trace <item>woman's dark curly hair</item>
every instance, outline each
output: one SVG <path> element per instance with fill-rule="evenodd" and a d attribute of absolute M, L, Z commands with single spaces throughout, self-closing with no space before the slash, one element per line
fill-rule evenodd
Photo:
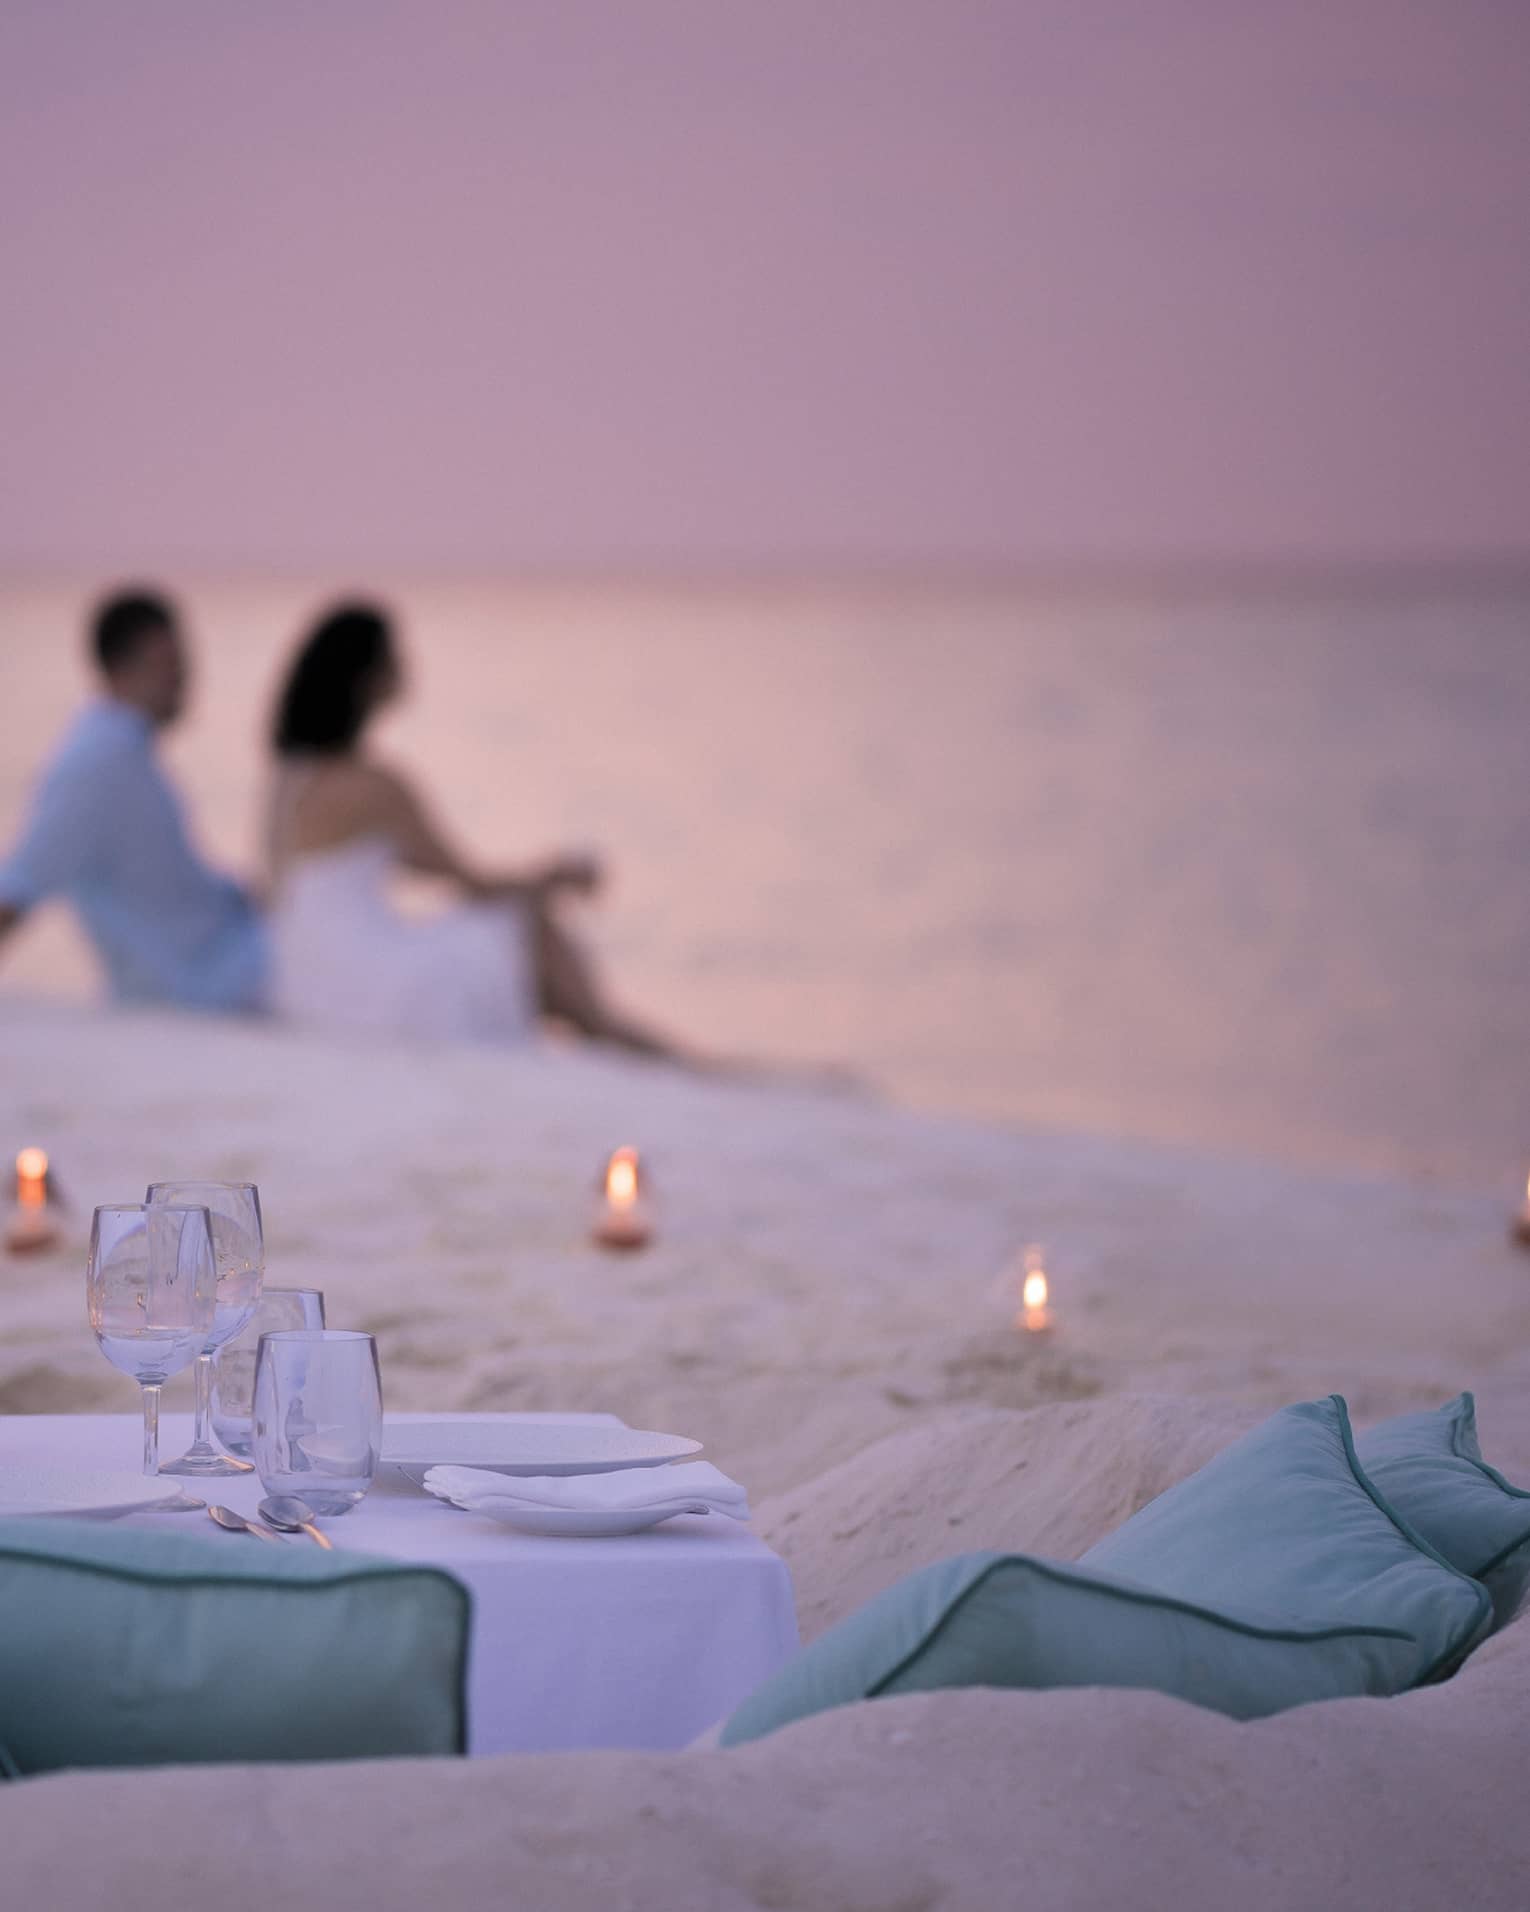
<path fill-rule="evenodd" d="M 321 618 L 299 650 L 278 698 L 272 732 L 273 747 L 278 755 L 342 754 L 353 745 L 369 713 L 372 689 L 381 673 L 395 664 L 391 619 L 380 607 L 354 601 L 335 606 Z"/>

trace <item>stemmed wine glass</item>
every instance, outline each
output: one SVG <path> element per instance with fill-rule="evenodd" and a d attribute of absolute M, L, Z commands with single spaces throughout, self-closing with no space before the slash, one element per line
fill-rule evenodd
<path fill-rule="evenodd" d="M 219 1453 L 209 1436 L 214 1353 L 244 1327 L 256 1309 L 263 1285 L 264 1251 L 258 1188 L 249 1182 L 175 1181 L 150 1184 L 146 1195 L 148 1204 L 202 1204 L 209 1211 L 218 1282 L 214 1319 L 195 1366 L 196 1398 L 194 1439 L 186 1454 L 160 1469 L 165 1474 L 201 1477 L 232 1475 L 252 1471 L 249 1463 Z"/>
<path fill-rule="evenodd" d="M 205 1206 L 122 1204 L 98 1207 L 94 1212 L 87 1266 L 87 1296 L 90 1324 L 103 1354 L 115 1367 L 137 1379 L 142 1389 L 144 1422 L 144 1474 L 158 1474 L 158 1417 L 160 1390 L 168 1376 L 195 1361 L 214 1328 L 217 1281 L 211 1219 Z"/>
<path fill-rule="evenodd" d="M 239 1458 L 249 1457 L 252 1450 L 252 1411 L 255 1365 L 261 1333 L 288 1330 L 324 1330 L 326 1323 L 324 1295 L 319 1290 L 274 1288 L 267 1284 L 252 1318 L 240 1335 L 222 1345 L 215 1358 L 212 1406 L 212 1430 L 225 1451 Z"/>

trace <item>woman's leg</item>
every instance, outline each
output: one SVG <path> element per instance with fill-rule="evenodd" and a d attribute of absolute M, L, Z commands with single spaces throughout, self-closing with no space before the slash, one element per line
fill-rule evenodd
<path fill-rule="evenodd" d="M 540 1012 L 565 1022 L 585 1036 L 644 1055 L 680 1060 L 688 1059 L 678 1045 L 613 1010 L 605 1000 L 587 957 L 544 905 L 532 913 L 532 944 Z"/>

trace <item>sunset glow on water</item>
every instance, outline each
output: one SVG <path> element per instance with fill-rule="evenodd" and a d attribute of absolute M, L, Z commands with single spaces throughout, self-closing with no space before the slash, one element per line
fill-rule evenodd
<path fill-rule="evenodd" d="M 399 591 L 413 692 L 382 744 L 423 775 L 453 829 L 488 860 L 588 844 L 609 855 L 614 881 L 584 917 L 624 997 L 726 1050 L 849 1062 L 904 1100 L 959 1111 L 1262 1148 L 1339 1165 L 1433 1167 L 1470 1180 L 1521 1173 L 1530 1106 L 1519 1057 L 1530 917 L 1521 853 L 1530 835 L 1530 664 L 1517 600 L 1072 601 L 1005 592 L 541 590 L 462 586 Z M 186 598 L 200 658 L 194 708 L 168 749 L 209 849 L 238 870 L 255 871 L 265 709 L 276 667 L 319 588 L 195 589 Z M 77 632 L 86 592 L 58 589 L 0 595 L 0 652 L 17 715 L 0 754 L 0 836 L 13 828 L 32 770 L 86 688 Z M 0 988 L 83 992 L 89 963 L 56 914 L 8 949 Z"/>

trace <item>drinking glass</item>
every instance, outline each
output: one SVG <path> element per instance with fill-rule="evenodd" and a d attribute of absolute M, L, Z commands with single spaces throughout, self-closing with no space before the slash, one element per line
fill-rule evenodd
<path fill-rule="evenodd" d="M 217 1278 L 211 1219 L 205 1206 L 119 1204 L 100 1206 L 94 1211 L 87 1265 L 87 1298 L 90 1324 L 103 1354 L 115 1367 L 137 1379 L 142 1390 L 144 1421 L 144 1474 L 158 1474 L 158 1419 L 160 1390 L 168 1376 L 196 1360 L 214 1325 Z"/>
<path fill-rule="evenodd" d="M 376 1343 L 368 1333 L 340 1331 L 288 1330 L 261 1334 L 256 1360 L 253 1413 L 253 1453 L 256 1467 L 268 1494 L 300 1496 L 319 1514 L 337 1515 L 348 1511 L 368 1491 L 379 1463 L 383 1413 Z"/>
<path fill-rule="evenodd" d="M 264 1287 L 253 1317 L 239 1334 L 220 1348 L 214 1359 L 214 1380 L 211 1417 L 213 1432 L 224 1449 L 237 1457 L 248 1458 L 252 1450 L 252 1415 L 255 1360 L 261 1333 L 285 1330 L 323 1330 L 326 1322 L 324 1296 L 319 1290 Z"/>
<path fill-rule="evenodd" d="M 213 1328 L 195 1366 L 196 1404 L 194 1438 L 190 1450 L 177 1460 L 165 1464 L 161 1471 L 172 1475 L 206 1477 L 251 1472 L 251 1463 L 219 1454 L 209 1436 L 213 1358 L 217 1348 L 240 1332 L 256 1309 L 263 1283 L 264 1255 L 260 1206 L 257 1186 L 247 1182 L 177 1181 L 150 1184 L 146 1202 L 205 1205 L 211 1217 L 213 1245 L 217 1268 L 217 1296 Z"/>

